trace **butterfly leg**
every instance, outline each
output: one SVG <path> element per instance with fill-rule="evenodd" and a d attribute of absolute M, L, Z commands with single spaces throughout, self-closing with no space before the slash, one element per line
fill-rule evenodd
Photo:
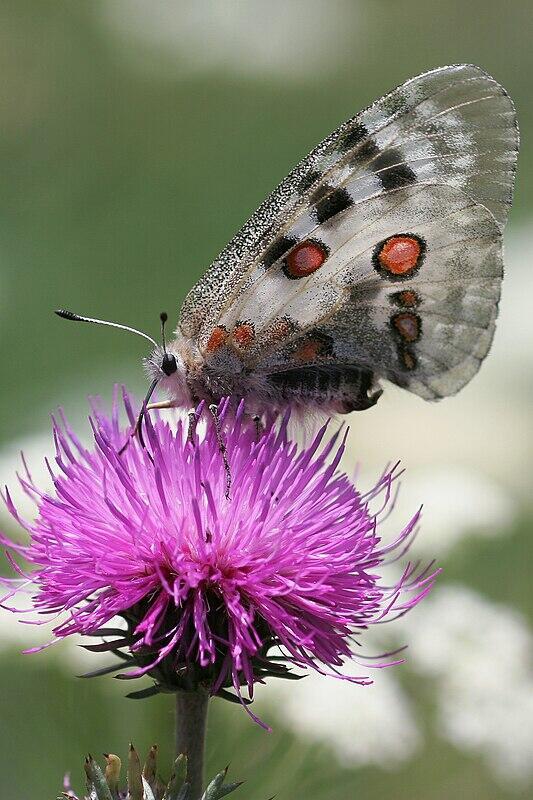
<path fill-rule="evenodd" d="M 264 433 L 264 426 L 261 419 L 260 415 L 254 414 L 252 420 L 255 426 L 256 432 L 256 437 L 258 441 Z"/>
<path fill-rule="evenodd" d="M 198 414 L 194 408 L 187 413 L 189 423 L 188 428 L 187 440 L 193 447 L 195 443 L 195 437 L 198 420 Z"/>
<path fill-rule="evenodd" d="M 222 434 L 218 412 L 218 408 L 216 404 L 211 404 L 208 409 L 212 415 L 215 427 L 215 432 L 219 449 L 223 462 L 226 478 L 226 488 L 225 495 L 228 500 L 230 496 L 231 482 L 231 472 L 229 462 L 227 456 L 227 449 Z"/>
<path fill-rule="evenodd" d="M 155 404 L 151 404 L 142 409 L 138 416 L 134 427 L 125 443 L 118 452 L 119 455 L 122 455 L 134 437 L 138 435 L 139 442 L 142 448 L 145 448 L 144 438 L 142 432 L 142 421 L 147 411 L 157 408 L 167 407 L 157 403 Z"/>
<path fill-rule="evenodd" d="M 148 408 L 149 401 L 157 385 L 158 381 L 156 378 L 150 386 L 139 413 L 133 430 L 123 446 L 119 449 L 118 454 L 121 456 L 128 446 L 133 437 L 138 436 L 139 442 L 142 448 L 145 449 L 145 444 L 142 432 L 142 422 Z"/>
<path fill-rule="evenodd" d="M 169 409 L 178 407 L 176 402 L 172 400 L 164 400 L 166 401 L 161 401 L 153 403 L 148 404 L 146 408 L 147 411 L 154 410 L 158 410 Z"/>

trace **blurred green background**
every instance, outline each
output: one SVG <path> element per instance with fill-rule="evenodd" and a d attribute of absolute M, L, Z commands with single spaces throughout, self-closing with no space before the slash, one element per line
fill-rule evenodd
<path fill-rule="evenodd" d="M 426 518 L 416 548 L 421 557 L 437 556 L 445 571 L 432 597 L 382 641 L 409 642 L 408 666 L 377 673 L 375 686 L 360 689 L 310 677 L 296 686 L 259 688 L 260 713 L 274 726 L 272 735 L 259 730 L 239 709 L 214 701 L 209 728 L 210 772 L 231 761 L 231 775 L 248 779 L 242 797 L 321 800 L 423 797 L 428 800 L 477 795 L 491 800 L 530 797 L 533 785 L 533 621 L 531 472 L 532 466 L 533 331 L 531 254 L 533 250 L 531 1 L 453 0 L 429 3 L 422 0 L 196 0 L 93 0 L 86 2 L 3 0 L 0 8 L 0 482 L 12 484 L 22 447 L 37 475 L 49 446 L 48 414 L 60 403 L 83 428 L 87 393 L 100 393 L 109 400 L 113 382 L 124 382 L 140 394 L 145 386 L 140 361 L 145 352 L 141 341 L 123 333 L 66 324 L 50 313 L 58 306 L 135 325 L 156 335 L 161 308 L 175 321 L 184 294 L 246 218 L 295 163 L 340 122 L 412 75 L 443 64 L 474 61 L 492 74 L 508 89 L 517 104 L 522 140 L 515 205 L 507 235 L 507 270 L 500 323 L 493 350 L 479 376 L 458 396 L 433 407 L 390 387 L 376 409 L 353 418 L 347 468 L 361 460 L 365 481 L 391 460 L 402 459 L 407 471 L 393 530 L 424 501 Z M 141 751 L 157 740 L 169 760 L 173 709 L 165 696 L 137 703 L 123 699 L 123 686 L 109 678 L 84 683 L 72 676 L 95 667 L 94 657 L 67 643 L 38 655 L 20 657 L 22 646 L 46 640 L 49 631 L 20 625 L 5 611 L 0 614 L 0 708 L 2 796 L 10 800 L 55 798 L 64 770 L 72 770 L 74 787 L 82 788 L 82 758 L 87 751 L 125 751 L 130 738 Z M 2 528 L 14 531 L 5 517 L 0 516 Z"/>

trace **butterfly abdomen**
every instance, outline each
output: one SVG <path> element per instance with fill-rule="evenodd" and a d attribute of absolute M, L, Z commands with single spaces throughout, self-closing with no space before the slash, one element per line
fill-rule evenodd
<path fill-rule="evenodd" d="M 269 380 L 282 400 L 288 403 L 309 402 L 329 410 L 340 413 L 348 413 L 355 410 L 366 410 L 376 403 L 382 391 L 375 389 L 373 372 L 355 367 L 340 368 L 335 366 L 318 368 L 314 366 L 285 370 L 270 375 Z"/>

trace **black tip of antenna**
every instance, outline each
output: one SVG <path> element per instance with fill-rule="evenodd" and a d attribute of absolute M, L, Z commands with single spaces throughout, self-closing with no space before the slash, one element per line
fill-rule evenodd
<path fill-rule="evenodd" d="M 165 325 L 168 319 L 168 314 L 164 311 L 160 313 L 161 330 L 162 347 L 166 357 L 166 348 L 165 329 Z M 163 371 L 167 372 L 166 371 L 163 366 Z M 170 372 L 165 374 L 171 374 Z"/>
<path fill-rule="evenodd" d="M 83 321 L 83 319 L 78 315 L 68 310 L 62 309 L 58 309 L 53 312 L 61 318 L 70 320 L 75 321 Z"/>

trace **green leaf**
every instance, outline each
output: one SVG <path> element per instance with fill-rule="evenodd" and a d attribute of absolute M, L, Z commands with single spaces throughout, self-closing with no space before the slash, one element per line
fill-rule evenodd
<path fill-rule="evenodd" d="M 144 792 L 143 800 L 155 800 L 155 797 L 150 786 L 144 777 L 143 776 L 142 780 Z"/>
<path fill-rule="evenodd" d="M 120 669 L 124 668 L 124 664 L 121 662 L 117 662 L 119 663 L 112 664 L 78 676 L 77 677 L 85 679 L 102 676 L 111 673 Z"/>
<path fill-rule="evenodd" d="M 170 799 L 172 800 L 190 800 L 190 784 L 184 783 L 176 796 Z"/>
<path fill-rule="evenodd" d="M 90 652 L 96 652 L 96 653 L 112 651 L 119 647 L 127 647 L 129 643 L 130 643 L 128 639 L 121 639 L 119 640 L 115 640 L 111 642 L 102 642 L 97 644 L 91 645 L 82 645 L 82 648 Z"/>
<path fill-rule="evenodd" d="M 102 628 L 98 630 L 93 632 L 85 633 L 84 636 L 99 637 L 99 638 L 107 636 L 114 636 L 122 638 L 127 632 L 125 629 L 115 628 L 108 627 L 110 628 Z"/>
<path fill-rule="evenodd" d="M 201 800 L 219 800 L 239 788 L 243 783 L 242 781 L 234 782 L 224 785 L 224 781 L 228 771 L 228 766 L 224 770 L 218 773 L 208 786 L 204 793 Z"/>
<path fill-rule="evenodd" d="M 293 673 L 289 671 L 282 672 L 265 670 L 260 670 L 256 673 L 262 678 L 282 678 L 286 680 L 292 680 L 297 681 L 302 679 L 306 677 L 306 676 Z"/>
<path fill-rule="evenodd" d="M 224 689 L 220 689 L 217 693 L 216 697 L 217 696 L 235 704 L 240 705 L 249 705 L 252 701 L 244 697 L 240 698 L 236 695 Z"/>
<path fill-rule="evenodd" d="M 134 691 L 126 694 L 126 698 L 131 699 L 137 700 L 147 698 L 155 695 L 160 693 L 160 688 L 156 685 L 154 685 L 140 690 Z M 116 677 L 121 677 L 120 675 Z"/>
<path fill-rule="evenodd" d="M 143 785 L 142 781 L 140 759 L 133 745 L 130 742 L 128 760 L 128 769 L 127 773 L 129 800 L 143 800 Z"/>
<path fill-rule="evenodd" d="M 153 745 L 150 749 L 144 765 L 142 773 L 144 778 L 145 778 L 153 789 L 154 787 L 156 777 L 157 767 L 157 753 L 158 749 L 157 745 Z"/>
<path fill-rule="evenodd" d="M 216 800 L 221 800 L 219 799 L 229 794 L 239 788 L 245 782 L 240 781 L 238 782 L 234 782 L 224 785 L 220 788 L 219 792 L 216 796 Z"/>
<path fill-rule="evenodd" d="M 218 773 L 215 777 L 209 784 L 206 789 L 201 799 L 202 800 L 217 800 L 221 788 L 226 776 L 227 772 L 227 767 L 226 769 Z"/>
<path fill-rule="evenodd" d="M 175 759 L 173 772 L 164 794 L 163 800 L 181 800 L 188 797 L 190 785 L 186 783 L 187 767 L 187 757 L 183 754 L 181 754 Z"/>
<path fill-rule="evenodd" d="M 97 800 L 113 800 L 112 795 L 100 766 L 94 760 L 90 754 L 85 761 L 85 771 L 88 779 L 95 791 Z"/>

